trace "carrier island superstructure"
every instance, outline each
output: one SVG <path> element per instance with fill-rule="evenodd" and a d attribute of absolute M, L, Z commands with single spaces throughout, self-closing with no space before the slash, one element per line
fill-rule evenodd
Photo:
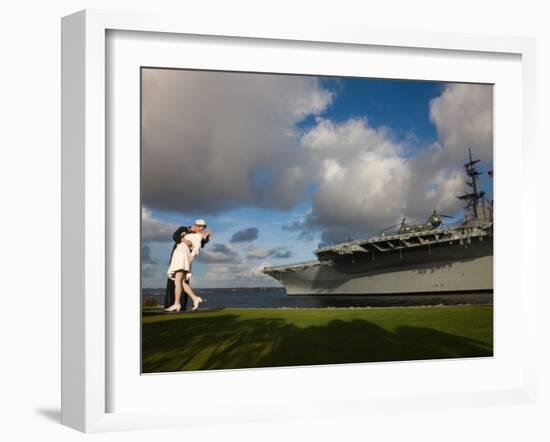
<path fill-rule="evenodd" d="M 287 295 L 365 295 L 439 293 L 493 291 L 493 202 L 487 200 L 485 192 L 478 190 L 478 160 L 473 160 L 470 151 L 469 160 L 465 165 L 468 192 L 457 197 L 464 202 L 464 218 L 458 223 L 445 227 L 440 214 L 435 209 L 424 224 L 408 224 L 404 218 L 396 232 L 379 234 L 361 239 L 348 241 L 319 248 L 314 252 L 317 257 L 315 261 L 280 266 L 264 267 L 263 272 L 279 281 L 286 289 Z"/>

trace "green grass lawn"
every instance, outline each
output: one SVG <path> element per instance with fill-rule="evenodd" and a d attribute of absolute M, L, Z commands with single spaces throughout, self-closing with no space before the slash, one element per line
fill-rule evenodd
<path fill-rule="evenodd" d="M 488 305 L 453 306 L 333 309 L 224 309 L 219 311 L 172 314 L 144 315 L 142 335 L 143 373 L 158 372 L 324 364 L 489 356 L 493 355 L 493 307 Z"/>

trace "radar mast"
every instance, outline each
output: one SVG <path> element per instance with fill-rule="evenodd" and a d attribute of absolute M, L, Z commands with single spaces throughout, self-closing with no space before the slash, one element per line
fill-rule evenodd
<path fill-rule="evenodd" d="M 477 164 L 481 161 L 478 159 L 473 161 L 471 149 L 468 149 L 469 153 L 469 161 L 464 165 L 466 173 L 469 179 L 465 182 L 472 191 L 459 196 L 457 198 L 465 202 L 464 211 L 464 221 L 468 221 L 480 219 L 478 211 L 480 208 L 479 202 L 482 201 L 481 209 L 485 212 L 484 201 L 485 191 L 478 191 L 478 187 L 477 180 L 480 173 L 477 169 Z M 482 218 L 486 218 L 484 213 Z"/>

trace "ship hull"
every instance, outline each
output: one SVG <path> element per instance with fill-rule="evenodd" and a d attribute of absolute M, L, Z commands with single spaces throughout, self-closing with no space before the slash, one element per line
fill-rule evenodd
<path fill-rule="evenodd" d="M 285 286 L 288 295 L 373 295 L 415 293 L 449 293 L 456 292 L 493 291 L 493 264 L 492 241 L 485 241 L 467 246 L 459 245 L 411 251 L 407 253 L 380 256 L 377 260 L 353 258 L 354 262 L 342 262 L 330 265 L 318 263 L 295 267 L 291 270 L 267 272 Z"/>

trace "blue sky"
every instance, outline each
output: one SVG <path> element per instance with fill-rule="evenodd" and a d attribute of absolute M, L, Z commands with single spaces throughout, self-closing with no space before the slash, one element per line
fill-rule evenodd
<path fill-rule="evenodd" d="M 335 121 L 343 121 L 351 117 L 367 117 L 373 126 L 387 126 L 393 129 L 397 137 L 403 138 L 412 135 L 418 138 L 418 142 L 424 145 L 435 141 L 437 136 L 435 126 L 429 122 L 429 101 L 440 95 L 446 84 L 439 82 L 353 78 L 343 78 L 333 79 L 329 78 L 323 81 L 328 87 L 336 89 L 338 93 L 333 105 L 327 109 L 324 115 L 328 118 Z"/>
<path fill-rule="evenodd" d="M 190 225 L 196 217 L 205 218 L 214 233 L 211 241 L 193 264 L 193 284 L 197 287 L 276 286 L 276 282 L 258 272 L 262 265 L 276 265 L 315 259 L 313 252 L 319 244 L 365 235 L 392 223 L 404 215 L 413 219 L 427 216 L 434 209 L 460 215 L 460 206 L 455 197 L 463 187 L 462 165 L 469 147 L 483 159 L 482 169 L 492 169 L 492 87 L 419 81 L 213 73 L 149 70 L 145 76 L 143 100 L 143 191 L 144 195 L 143 240 L 148 262 L 144 263 L 143 287 L 163 287 L 171 245 L 168 234 L 179 225 Z M 234 233 L 248 229 L 258 231 L 248 241 L 232 241 Z M 484 177 L 483 183 L 491 188 L 491 182 Z"/>

